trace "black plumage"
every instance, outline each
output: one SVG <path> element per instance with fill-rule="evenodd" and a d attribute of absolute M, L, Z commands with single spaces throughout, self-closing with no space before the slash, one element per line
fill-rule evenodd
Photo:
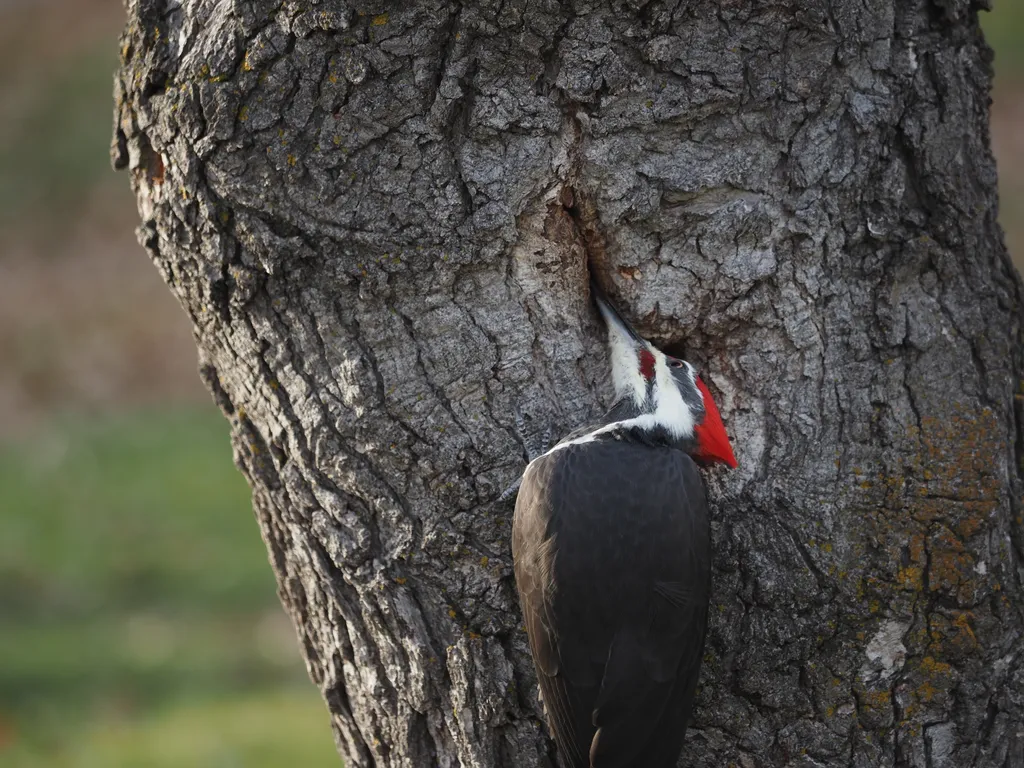
<path fill-rule="evenodd" d="M 672 768 L 678 760 L 697 685 L 705 635 L 711 575 L 710 529 L 704 486 L 694 461 L 683 450 L 647 439 L 638 430 L 613 429 L 561 445 L 532 462 L 525 473 L 516 506 L 512 541 L 516 579 L 538 678 L 551 729 L 567 768 Z"/>

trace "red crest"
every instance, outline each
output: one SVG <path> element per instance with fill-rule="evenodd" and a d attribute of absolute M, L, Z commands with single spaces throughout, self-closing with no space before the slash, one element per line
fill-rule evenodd
<path fill-rule="evenodd" d="M 694 457 L 707 464 L 721 462 L 732 468 L 736 467 L 738 463 L 735 457 L 720 414 L 709 390 L 702 380 L 698 376 L 696 383 L 703 397 L 705 414 L 704 420 L 694 428 L 698 444 Z"/>
<path fill-rule="evenodd" d="M 653 353 L 646 349 L 641 349 L 638 354 L 640 368 L 640 372 L 644 379 L 649 380 L 653 378 L 655 374 L 655 367 L 656 361 Z"/>

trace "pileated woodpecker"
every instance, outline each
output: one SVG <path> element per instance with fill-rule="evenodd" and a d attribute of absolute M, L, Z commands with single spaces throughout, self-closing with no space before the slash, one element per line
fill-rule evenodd
<path fill-rule="evenodd" d="M 527 465 L 518 491 L 512 538 L 515 577 L 548 722 L 566 768 L 670 768 L 676 765 L 691 711 L 703 653 L 710 590 L 712 553 L 705 489 L 696 464 L 737 463 L 714 401 L 692 365 L 663 353 L 639 336 L 592 284 L 595 300 L 607 326 L 616 402 L 600 423 L 576 431 Z"/>

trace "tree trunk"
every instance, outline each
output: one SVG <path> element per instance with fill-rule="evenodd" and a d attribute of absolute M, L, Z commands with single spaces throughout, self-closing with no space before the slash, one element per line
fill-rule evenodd
<path fill-rule="evenodd" d="M 142 218 L 140 238 L 194 323 L 203 378 L 231 423 L 236 462 L 252 485 L 256 514 L 314 681 L 326 698 L 340 751 L 351 767 L 553 766 L 511 575 L 509 535 L 512 504 L 496 498 L 525 466 L 512 414 L 521 402 L 531 430 L 564 434 L 609 404 L 604 332 L 587 298 L 588 263 L 645 336 L 696 363 L 718 397 L 741 467 L 707 474 L 714 511 L 715 590 L 702 688 L 682 764 L 689 766 L 883 766 L 1013 768 L 1024 766 L 1024 568 L 1021 289 L 997 227 L 996 175 L 988 140 L 989 53 L 968 0 L 835 0 L 406 2 L 321 0 L 129 0 L 116 93 L 115 166 L 130 168 Z"/>

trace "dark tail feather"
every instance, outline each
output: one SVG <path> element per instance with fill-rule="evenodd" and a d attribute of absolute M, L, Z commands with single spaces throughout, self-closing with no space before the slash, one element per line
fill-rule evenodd
<path fill-rule="evenodd" d="M 655 682 L 645 664 L 647 653 L 642 641 L 629 633 L 619 633 L 613 642 L 609 655 L 601 690 L 594 708 L 594 724 L 598 727 L 590 751 L 591 768 L 655 768 L 640 761 L 641 755 L 658 745 L 661 739 L 670 738 L 675 734 L 666 733 L 664 712 L 671 698 L 674 680 Z"/>

